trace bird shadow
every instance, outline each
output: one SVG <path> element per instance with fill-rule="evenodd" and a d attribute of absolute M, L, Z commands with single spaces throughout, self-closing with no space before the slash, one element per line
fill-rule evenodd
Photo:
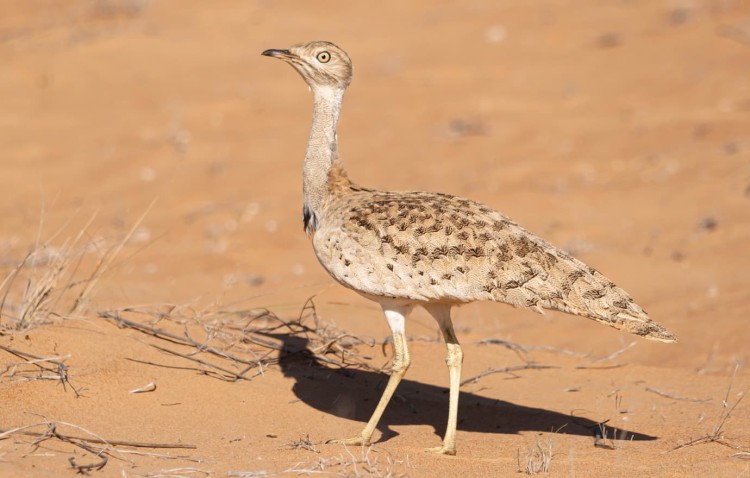
<path fill-rule="evenodd" d="M 366 423 L 374 410 L 388 379 L 388 374 L 353 368 L 330 368 L 307 352 L 309 339 L 297 335 L 272 333 L 263 334 L 281 341 L 284 352 L 278 361 L 283 375 L 294 379 L 293 392 L 302 402 L 318 410 L 339 417 Z M 529 407 L 468 392 L 460 391 L 458 430 L 485 433 L 516 434 L 523 431 L 552 432 L 592 437 L 597 445 L 603 445 L 602 439 L 645 441 L 658 438 L 650 435 L 610 427 L 589 419 L 538 408 Z M 385 441 L 399 434 L 390 427 L 394 425 L 430 425 L 440 437 L 444 431 L 447 423 L 448 388 L 403 379 L 377 427 L 382 434 L 380 441 Z M 353 435 L 360 430 L 351 430 Z"/>

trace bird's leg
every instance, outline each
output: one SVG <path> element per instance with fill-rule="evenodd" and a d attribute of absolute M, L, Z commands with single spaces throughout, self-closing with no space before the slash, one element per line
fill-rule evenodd
<path fill-rule="evenodd" d="M 385 409 L 401 380 L 405 374 L 410 364 L 410 358 L 406 342 L 405 331 L 405 318 L 414 306 L 408 305 L 395 306 L 391 304 L 381 304 L 392 332 L 393 339 L 394 357 L 392 363 L 392 371 L 385 389 L 376 408 L 368 422 L 359 435 L 349 439 L 330 440 L 326 443 L 338 443 L 348 445 L 368 445 L 375 429 Z"/>
<path fill-rule="evenodd" d="M 449 371 L 449 409 L 447 426 L 442 446 L 427 449 L 427 451 L 451 455 L 456 455 L 456 435 L 459 391 L 463 353 L 460 345 L 456 337 L 450 315 L 450 305 L 442 304 L 433 304 L 425 307 L 429 313 L 437 320 L 447 346 L 447 354 L 446 361 Z"/>

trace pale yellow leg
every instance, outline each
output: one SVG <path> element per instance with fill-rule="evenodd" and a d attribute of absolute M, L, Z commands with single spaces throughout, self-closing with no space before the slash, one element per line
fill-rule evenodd
<path fill-rule="evenodd" d="M 439 304 L 426 307 L 431 314 L 438 322 L 442 332 L 448 350 L 446 361 L 449 371 L 449 409 L 447 426 L 442 446 L 426 449 L 429 451 L 443 454 L 456 455 L 456 435 L 460 380 L 463 357 L 463 353 L 460 345 L 456 337 L 450 317 L 450 306 Z"/>
<path fill-rule="evenodd" d="M 326 443 L 338 443 L 346 445 L 368 445 L 379 421 L 399 383 L 405 374 L 410 364 L 410 358 L 406 342 L 404 322 L 406 317 L 413 306 L 403 306 L 397 307 L 390 305 L 382 305 L 392 331 L 393 340 L 394 356 L 392 363 L 392 371 L 385 389 L 376 408 L 367 424 L 358 436 L 348 439 L 330 440 Z"/>

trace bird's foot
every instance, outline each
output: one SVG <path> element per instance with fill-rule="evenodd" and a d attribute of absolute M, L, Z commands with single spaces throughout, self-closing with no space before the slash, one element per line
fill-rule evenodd
<path fill-rule="evenodd" d="M 446 446 L 444 443 L 442 446 L 427 448 L 426 447 L 425 451 L 438 454 L 452 455 L 456 455 L 456 450 L 455 446 Z"/>
<path fill-rule="evenodd" d="M 365 438 L 361 436 L 357 436 L 352 438 L 346 439 L 331 439 L 326 441 L 326 444 L 341 444 L 349 446 L 354 446 L 369 445 L 369 439 L 365 439 Z"/>

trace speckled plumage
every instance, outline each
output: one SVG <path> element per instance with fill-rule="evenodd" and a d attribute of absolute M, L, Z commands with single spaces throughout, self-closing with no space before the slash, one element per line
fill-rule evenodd
<path fill-rule="evenodd" d="M 436 318 L 446 339 L 451 390 L 448 425 L 443 445 L 433 451 L 454 455 L 458 388 L 462 355 L 450 318 L 452 305 L 481 300 L 492 300 L 540 312 L 544 309 L 553 309 L 583 316 L 646 338 L 667 342 L 675 342 L 675 336 L 651 319 L 629 295 L 597 271 L 526 230 L 497 211 L 474 201 L 440 193 L 379 191 L 359 187 L 350 181 L 338 156 L 336 128 L 344 93 L 351 80 L 352 69 L 348 54 L 329 42 L 312 42 L 294 46 L 287 50 L 267 50 L 264 55 L 281 58 L 291 64 L 309 85 L 314 97 L 313 121 L 303 169 L 304 225 L 320 263 L 340 283 L 381 304 L 394 334 L 394 372 L 373 416 L 359 436 L 341 442 L 349 444 L 367 443 L 387 403 L 410 362 L 403 329 L 406 316 L 416 304 L 422 306 Z"/>
<path fill-rule="evenodd" d="M 383 296 L 422 302 L 434 301 L 455 304 L 481 300 L 493 300 L 540 312 L 544 309 L 553 309 L 583 316 L 648 338 L 670 341 L 673 337 L 650 319 L 628 294 L 597 271 L 526 230 L 503 215 L 477 202 L 441 193 L 372 191 L 349 185 L 342 188 L 327 205 L 313 238 L 313 247 L 321 263 L 338 282 L 368 296 Z"/>

